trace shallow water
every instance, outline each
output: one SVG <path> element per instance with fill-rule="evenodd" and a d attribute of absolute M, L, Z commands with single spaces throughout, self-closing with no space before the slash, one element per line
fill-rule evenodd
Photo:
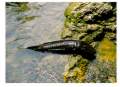
<path fill-rule="evenodd" d="M 43 53 L 30 50 L 26 49 L 25 48 L 29 46 L 37 45 L 41 43 L 50 41 L 59 40 L 60 38 L 60 32 L 61 32 L 63 28 L 64 18 L 64 11 L 65 9 L 68 5 L 68 3 L 29 3 L 30 10 L 25 12 L 21 12 L 19 13 L 17 12 L 11 7 L 6 8 L 6 82 L 52 82 L 63 82 L 63 75 L 65 65 L 67 62 L 67 55 L 61 55 L 49 53 Z M 36 16 L 33 20 L 23 23 L 22 20 L 17 20 L 20 18 L 25 16 Z"/>

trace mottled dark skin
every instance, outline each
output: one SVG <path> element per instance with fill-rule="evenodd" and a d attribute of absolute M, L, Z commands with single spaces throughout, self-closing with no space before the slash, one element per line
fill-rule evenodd
<path fill-rule="evenodd" d="M 91 60 L 95 58 L 95 54 L 96 52 L 94 48 L 88 44 L 83 41 L 75 40 L 58 40 L 60 41 L 56 41 L 44 43 L 37 46 L 32 46 L 27 48 L 27 49 L 31 49 L 37 51 L 46 52 L 50 52 L 60 54 L 77 54 L 81 55 L 86 58 Z"/>

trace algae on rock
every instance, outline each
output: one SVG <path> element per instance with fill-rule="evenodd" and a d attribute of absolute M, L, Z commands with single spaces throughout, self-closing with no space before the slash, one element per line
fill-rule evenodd
<path fill-rule="evenodd" d="M 11 8 L 16 14 L 17 15 L 17 18 L 16 19 L 17 19 L 17 21 L 21 21 L 21 23 L 25 23 L 34 20 L 35 18 L 39 16 L 35 16 L 30 14 L 30 13 L 33 13 L 34 14 L 35 11 L 34 10 L 36 9 L 35 7 L 34 8 L 33 7 L 32 8 L 30 7 L 30 3 L 29 2 L 8 2 L 6 4 L 7 7 L 11 7 Z M 30 12 L 30 11 L 33 11 L 33 12 Z M 27 13 L 27 12 L 29 12 Z M 38 9 L 38 8 L 37 9 Z M 34 9 L 34 10 L 33 9 Z"/>
<path fill-rule="evenodd" d="M 116 3 L 114 2 L 98 2 L 100 3 L 94 2 L 87 2 L 83 3 L 79 2 L 73 2 L 69 4 L 69 5 L 66 9 L 64 14 L 66 18 L 64 22 L 64 27 L 63 31 L 61 35 L 62 39 L 74 39 L 84 41 L 89 44 L 96 49 L 96 58 L 93 60 L 88 60 L 79 55 L 73 55 L 69 57 L 68 63 L 65 68 L 64 77 L 64 81 L 67 82 L 116 82 Z"/>
<path fill-rule="evenodd" d="M 14 11 L 15 10 L 18 12 L 24 12 L 30 10 L 30 8 L 28 6 L 28 2 L 8 2 L 7 1 L 6 6 L 10 6 L 15 7 Z"/>

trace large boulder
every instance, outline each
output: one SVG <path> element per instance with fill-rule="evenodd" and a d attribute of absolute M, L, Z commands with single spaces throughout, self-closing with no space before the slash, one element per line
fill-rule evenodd
<path fill-rule="evenodd" d="M 115 82 L 116 80 L 116 3 L 114 2 L 106 2 L 94 3 L 86 2 L 84 3 L 74 2 L 69 4 L 65 11 L 65 17 L 64 28 L 61 34 L 62 39 L 74 39 L 84 41 L 92 46 L 96 51 L 96 58 L 92 59 L 94 60 L 89 60 L 85 58 L 84 58 L 80 55 L 73 55 L 69 56 L 68 60 L 68 64 L 66 64 L 65 68 L 64 77 L 64 81 L 67 82 Z"/>

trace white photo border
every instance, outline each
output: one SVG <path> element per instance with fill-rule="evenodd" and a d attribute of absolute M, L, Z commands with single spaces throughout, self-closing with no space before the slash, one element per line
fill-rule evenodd
<path fill-rule="evenodd" d="M 120 80 L 119 76 L 120 78 L 120 52 L 119 54 L 120 50 L 120 25 L 119 27 L 120 19 L 120 0 L 0 0 L 0 87 L 27 87 L 25 86 L 30 87 L 119 87 Z M 5 37 L 6 29 L 5 18 L 6 14 L 5 9 L 5 3 L 8 2 L 117 2 L 117 67 L 116 65 L 117 69 L 117 82 L 115 83 L 6 83 L 5 79 L 6 77 L 6 50 L 5 41 L 6 43 Z"/>

